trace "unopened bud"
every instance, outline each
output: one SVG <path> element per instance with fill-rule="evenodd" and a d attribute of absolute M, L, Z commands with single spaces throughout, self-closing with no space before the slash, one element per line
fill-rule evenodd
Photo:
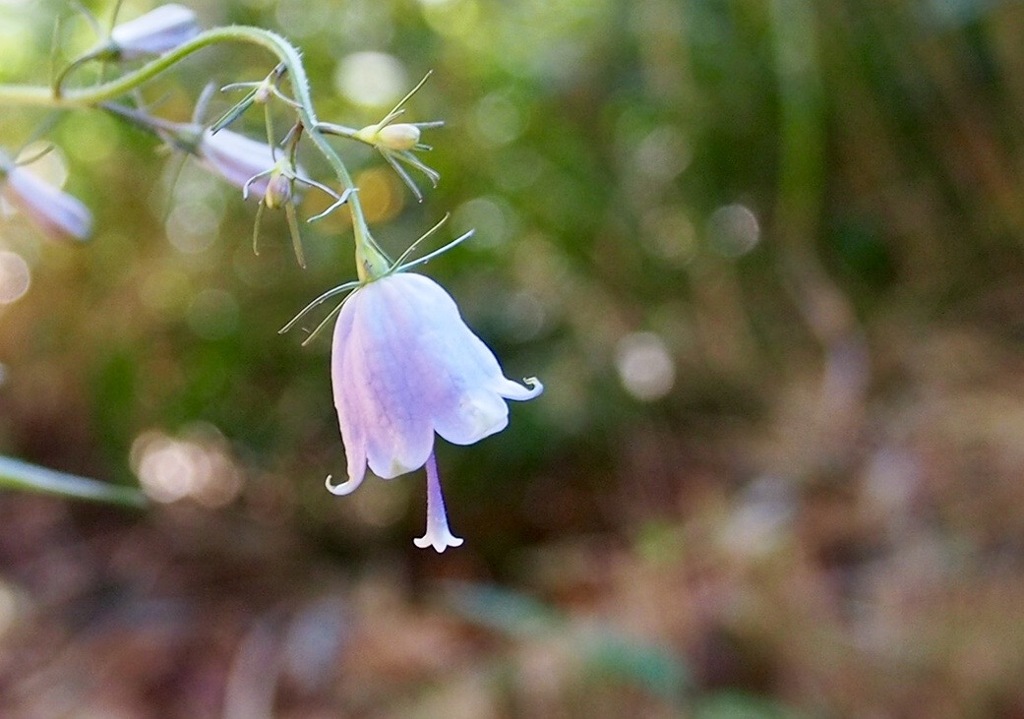
<path fill-rule="evenodd" d="M 271 209 L 276 209 L 282 207 L 291 200 L 292 195 L 293 179 L 280 172 L 275 171 L 269 179 L 263 199 L 265 206 Z"/>
<path fill-rule="evenodd" d="M 252 97 L 252 100 L 255 104 L 264 105 L 272 98 L 273 86 L 269 81 L 264 81 L 258 87 Z"/>
<path fill-rule="evenodd" d="M 415 125 L 407 123 L 391 124 L 379 129 L 376 134 L 378 144 L 388 149 L 399 151 L 412 149 L 418 144 L 421 134 L 420 129 Z"/>

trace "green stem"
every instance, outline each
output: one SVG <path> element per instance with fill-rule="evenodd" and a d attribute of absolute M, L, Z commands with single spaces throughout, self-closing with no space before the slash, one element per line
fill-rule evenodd
<path fill-rule="evenodd" d="M 355 189 L 355 184 L 347 168 L 321 132 L 310 93 L 310 84 L 298 50 L 280 35 L 264 29 L 246 26 L 228 26 L 208 30 L 139 68 L 116 79 L 90 87 L 64 90 L 59 87 L 11 85 L 0 84 L 0 105 L 33 105 L 59 109 L 95 106 L 122 96 L 137 88 L 203 48 L 223 42 L 242 42 L 260 46 L 272 53 L 284 64 L 291 79 L 298 116 L 309 138 L 329 163 L 343 189 Z M 371 280 L 381 260 L 387 257 L 371 236 L 357 192 L 352 193 L 348 201 L 352 214 L 356 244 L 357 265 L 361 278 L 365 278 L 362 273 L 369 270 Z"/>
<path fill-rule="evenodd" d="M 101 502 L 107 502 L 126 506 L 145 507 L 147 503 L 145 497 L 137 489 L 100 482 L 96 480 L 64 473 L 30 464 L 10 457 L 0 456 L 0 489 L 12 489 L 44 493 Z"/>

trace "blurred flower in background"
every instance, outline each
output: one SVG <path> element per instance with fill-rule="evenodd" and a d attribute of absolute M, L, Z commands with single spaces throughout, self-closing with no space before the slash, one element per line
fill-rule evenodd
<path fill-rule="evenodd" d="M 117 59 L 130 60 L 147 55 L 156 55 L 171 50 L 198 35 L 201 30 L 195 13 L 191 8 L 176 4 L 166 4 L 158 7 L 133 20 L 117 24 L 110 32 L 110 42 Z"/>
<path fill-rule="evenodd" d="M 205 129 L 201 135 L 196 147 L 195 151 L 202 165 L 235 186 L 249 190 L 257 199 L 265 197 L 271 180 L 270 172 L 277 164 L 276 151 L 264 142 L 260 142 L 228 130 L 221 130 L 215 133 Z"/>
<path fill-rule="evenodd" d="M 55 239 L 86 240 L 92 234 L 92 215 L 82 202 L 39 177 L 30 169 L 15 164 L 0 152 L 0 191 L 5 201 L 22 213 L 39 228 Z"/>

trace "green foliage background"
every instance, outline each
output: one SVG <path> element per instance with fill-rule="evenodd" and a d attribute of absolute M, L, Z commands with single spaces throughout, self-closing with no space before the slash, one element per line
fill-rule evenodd
<path fill-rule="evenodd" d="M 321 478 L 345 466 L 330 396 L 328 338 L 300 347 L 301 335 L 276 332 L 307 300 L 355 276 L 346 224 L 336 218 L 304 229 L 308 270 L 295 266 L 283 218 L 266 213 L 259 256 L 250 247 L 254 206 L 187 164 L 178 180 L 152 139 L 95 110 L 49 115 L 37 109 L 3 108 L 0 144 L 12 151 L 39 134 L 59 147 L 70 173 L 66 187 L 94 209 L 98 234 L 86 247 L 48 243 L 17 218 L 0 226 L 0 247 L 23 256 L 33 271 L 30 292 L 0 310 L 0 452 L 61 470 L 134 485 L 132 444 L 153 433 L 215 449 L 239 484 L 227 495 L 157 506 L 142 518 L 75 508 L 51 518 L 48 500 L 4 496 L 14 515 L 37 513 L 92 538 L 132 533 L 156 545 L 169 534 L 219 537 L 181 554 L 214 567 L 252 531 L 288 539 L 271 567 L 296 553 L 362 587 L 383 573 L 402 602 L 417 606 L 419 582 L 452 576 L 539 595 L 566 614 L 668 649 L 672 661 L 621 651 L 577 674 L 558 651 L 554 694 L 531 705 L 532 685 L 501 673 L 542 640 L 510 639 L 515 651 L 484 649 L 490 716 L 795 716 L 1018 716 L 1024 711 L 1016 670 L 1024 664 L 1021 479 L 1024 185 L 1024 5 L 1015 1 L 597 0 L 252 0 L 192 3 L 207 25 L 244 22 L 280 31 L 303 49 L 322 119 L 358 126 L 375 121 L 390 106 L 362 107 L 339 91 L 338 70 L 354 52 L 387 53 L 405 74 L 398 97 L 429 69 L 435 74 L 409 105 L 410 119 L 447 121 L 425 137 L 442 183 L 419 205 L 373 153 L 344 148 L 378 217 L 376 236 L 396 254 L 448 211 L 452 236 L 475 226 L 477 237 L 424 270 L 454 294 L 468 322 L 496 351 L 510 377 L 537 375 L 547 384 L 542 399 L 513 407 L 510 429 L 473 447 L 438 450 L 450 515 L 466 546 L 439 559 L 411 549 L 424 513 L 421 477 L 369 482 L 346 500 L 327 495 Z M 62 16 L 63 58 L 91 45 L 89 26 L 59 3 L 0 3 L 0 82 L 47 82 L 51 60 L 41 50 Z M 272 66 L 257 50 L 215 47 L 143 91 L 158 114 L 184 121 L 204 85 L 261 79 Z M 376 701 L 334 687 L 322 706 L 365 709 L 359 716 L 431 716 L 425 686 L 450 688 L 466 677 L 428 670 L 381 681 Z M 629 342 L 654 336 L 675 368 L 671 391 L 648 402 L 626 391 L 621 374 Z M 757 219 L 756 242 L 722 225 L 721 209 L 740 207 Z M 47 582 L 24 577 L 8 539 L 6 581 L 31 595 Z M 686 696 L 662 692 L 636 675 L 667 679 Z M 254 114 L 236 128 L 260 136 L 262 119 Z M 397 622 L 415 634 L 421 618 L 400 613 Z M 311 192 L 301 208 L 307 216 L 323 208 Z M 89 2 L 90 11 L 107 20 L 112 4 Z M 208 112 L 211 120 L 231 103 L 219 95 Z M 147 8 L 126 1 L 125 18 Z"/>

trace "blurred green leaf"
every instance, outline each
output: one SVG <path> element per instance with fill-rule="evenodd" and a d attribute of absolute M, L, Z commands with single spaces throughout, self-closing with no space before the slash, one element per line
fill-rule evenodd
<path fill-rule="evenodd" d="M 690 685 L 690 674 L 685 663 L 668 650 L 657 646 L 602 629 L 584 642 L 585 649 L 583 656 L 588 670 L 597 672 L 604 676 L 628 681 L 642 686 L 652 693 L 671 701 L 680 702 L 684 699 L 684 692 Z"/>
<path fill-rule="evenodd" d="M 608 629 L 601 625 L 576 625 L 566 616 L 545 604 L 520 592 L 495 586 L 466 583 L 448 584 L 452 604 L 465 618 L 514 636 L 559 634 L 579 659 L 582 672 L 641 686 L 653 694 L 680 704 L 691 683 L 689 669 L 681 659 L 665 648 Z"/>
<path fill-rule="evenodd" d="M 562 618 L 546 605 L 524 594 L 496 586 L 478 584 L 453 582 L 448 584 L 449 600 L 453 607 L 463 616 L 479 624 L 510 634 L 527 634 L 551 630 L 561 623 Z"/>
<path fill-rule="evenodd" d="M 699 702 L 694 712 L 695 719 L 798 719 L 801 715 L 794 711 L 784 708 L 777 703 L 764 698 L 736 691 L 724 691 L 708 696 Z"/>

